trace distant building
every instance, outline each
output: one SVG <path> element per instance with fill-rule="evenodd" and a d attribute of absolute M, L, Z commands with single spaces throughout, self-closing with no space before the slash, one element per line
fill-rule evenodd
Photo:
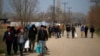
<path fill-rule="evenodd" d="M 34 24 L 37 26 L 35 27 L 41 26 L 39 25 L 44 25 L 48 26 L 50 24 L 47 22 L 44 21 L 40 22 L 28 22 L 28 26 L 29 24 L 30 26 Z M 12 22 L 11 21 L 10 26 L 21 26 L 21 22 L 20 21 L 18 22 Z"/>
<path fill-rule="evenodd" d="M 0 24 L 6 24 L 10 23 L 10 20 L 6 18 L 0 18 Z"/>

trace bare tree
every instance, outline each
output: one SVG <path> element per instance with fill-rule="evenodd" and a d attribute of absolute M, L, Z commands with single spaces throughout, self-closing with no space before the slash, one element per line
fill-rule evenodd
<path fill-rule="evenodd" d="M 21 21 L 21 25 L 24 26 L 26 26 L 30 20 L 30 19 L 33 15 L 37 5 L 38 0 L 10 0 L 9 4 L 10 2 L 10 6 L 15 14 L 18 20 L 19 19 Z"/>

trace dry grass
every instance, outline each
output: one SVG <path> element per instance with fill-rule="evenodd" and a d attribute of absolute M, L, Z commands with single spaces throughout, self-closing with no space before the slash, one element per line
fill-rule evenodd
<path fill-rule="evenodd" d="M 100 35 L 100 29 L 97 29 L 96 32 L 99 37 Z"/>
<path fill-rule="evenodd" d="M 5 29 L 6 28 L 2 28 L 2 30 L 0 27 L 0 53 L 5 53 L 6 51 L 5 52 L 6 48 L 5 43 L 3 41 L 3 36 Z"/>

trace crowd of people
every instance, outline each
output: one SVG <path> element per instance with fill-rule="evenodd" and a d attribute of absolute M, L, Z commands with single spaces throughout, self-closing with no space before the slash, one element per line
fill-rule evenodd
<path fill-rule="evenodd" d="M 92 25 L 90 28 L 87 26 L 82 25 L 80 28 L 81 33 L 81 37 L 83 37 L 87 38 L 88 37 L 88 33 L 92 33 L 91 34 L 91 38 L 93 38 L 95 30 L 95 29 Z M 67 38 L 69 38 L 69 35 L 71 31 L 72 33 L 72 38 L 74 38 L 76 34 L 77 34 L 76 38 L 78 35 L 76 31 L 76 26 L 72 25 L 73 26 L 67 25 L 66 26 Z M 89 32 L 89 31 L 90 31 L 91 32 Z"/>
<path fill-rule="evenodd" d="M 55 36 L 55 38 L 61 38 L 64 34 L 64 30 L 66 30 L 67 34 L 67 38 L 69 38 L 70 31 L 72 34 L 72 38 L 76 37 L 75 36 L 76 30 L 74 25 L 70 26 L 71 25 L 66 25 L 64 28 L 64 25 L 55 25 L 51 26 L 51 25 L 47 27 L 47 26 L 42 25 L 39 27 L 38 28 L 34 25 L 30 26 L 32 27 L 26 27 L 22 28 L 24 27 L 19 27 L 15 28 L 15 27 L 8 26 L 7 29 L 4 34 L 3 40 L 6 44 L 7 50 L 7 54 L 10 55 L 11 55 L 11 51 L 13 48 L 14 54 L 17 54 L 19 50 L 20 52 L 20 56 L 23 56 L 23 52 L 35 52 L 35 44 L 37 41 L 37 46 L 40 46 L 40 51 L 38 51 L 38 55 L 39 54 L 38 56 L 43 56 L 47 51 L 48 49 L 46 45 L 46 41 L 53 36 Z M 81 37 L 83 37 L 84 33 L 86 38 L 87 38 L 88 34 L 88 27 L 86 26 L 81 26 L 81 30 L 80 28 L 81 32 Z M 91 36 L 91 38 L 93 38 L 93 34 L 95 30 L 93 26 L 90 28 Z M 25 48 L 25 44 L 27 41 L 28 39 L 29 41 L 29 48 Z"/>
<path fill-rule="evenodd" d="M 34 52 L 35 48 L 34 49 L 36 40 L 39 45 L 40 43 L 40 46 L 43 50 L 45 47 L 46 51 L 48 49 L 46 45 L 45 44 L 46 40 L 48 40 L 48 34 L 46 30 L 46 26 L 41 25 L 39 29 L 36 28 L 35 25 L 31 25 L 33 26 L 29 29 L 27 27 L 23 28 L 24 27 L 18 27 L 18 29 L 15 29 L 15 27 L 8 26 L 7 29 L 4 34 L 3 40 L 6 44 L 7 50 L 7 55 L 11 56 L 9 55 L 11 55 L 11 51 L 13 48 L 14 54 L 17 54 L 19 50 L 20 52 L 20 56 L 23 56 L 23 52 L 28 52 L 26 51 L 33 52 Z M 29 48 L 28 49 L 23 47 L 25 46 L 25 44 L 28 39 L 29 41 Z M 44 52 L 45 51 L 41 50 L 41 53 L 38 54 L 42 56 Z"/>

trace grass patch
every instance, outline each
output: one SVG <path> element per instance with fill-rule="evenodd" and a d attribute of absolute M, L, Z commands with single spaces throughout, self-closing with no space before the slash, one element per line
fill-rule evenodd
<path fill-rule="evenodd" d="M 97 29 L 96 32 L 99 37 L 100 35 L 100 29 Z"/>
<path fill-rule="evenodd" d="M 3 36 L 5 31 L 6 30 L 2 28 L 2 30 L 0 27 L 0 54 L 3 53 L 7 52 L 6 51 L 6 47 L 4 42 L 3 41 Z"/>

